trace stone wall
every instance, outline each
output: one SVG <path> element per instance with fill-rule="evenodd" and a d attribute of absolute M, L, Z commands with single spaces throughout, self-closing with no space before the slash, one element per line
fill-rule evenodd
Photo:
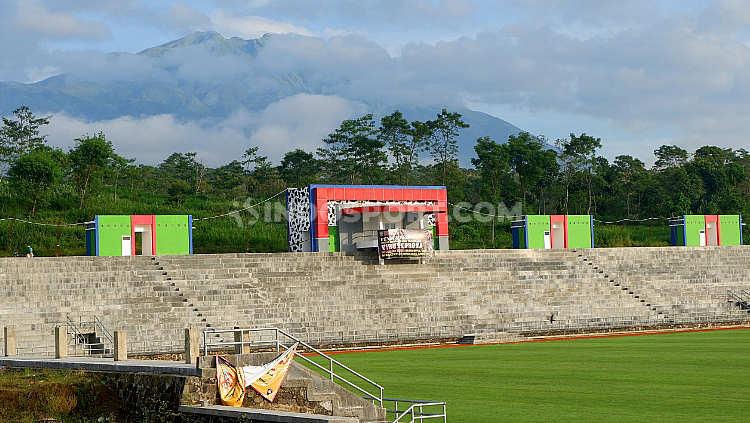
<path fill-rule="evenodd" d="M 16 325 L 20 353 L 39 352 L 39 345 L 51 345 L 51 330 L 55 322 L 89 320 L 96 316 L 111 330 L 127 330 L 131 353 L 181 351 L 184 328 L 275 326 L 316 345 L 391 343 L 433 339 L 457 339 L 472 333 L 514 332 L 579 327 L 584 330 L 600 322 L 623 321 L 625 326 L 661 325 L 675 319 L 698 321 L 708 315 L 747 321 L 747 314 L 730 307 L 722 296 L 726 289 L 750 288 L 750 247 L 706 248 L 635 248 L 568 251 L 508 250 L 440 251 L 423 263 L 390 263 L 382 267 L 362 257 L 339 254 L 288 253 L 284 254 L 237 254 L 120 258 L 89 257 L 0 259 L 0 325 Z"/>

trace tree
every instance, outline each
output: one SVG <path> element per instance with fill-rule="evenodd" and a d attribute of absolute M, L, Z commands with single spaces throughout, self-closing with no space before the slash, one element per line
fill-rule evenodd
<path fill-rule="evenodd" d="M 189 195 L 194 192 L 194 187 L 189 183 L 183 180 L 179 179 L 175 179 L 170 181 L 167 189 L 167 193 L 173 203 L 177 206 L 181 206 L 185 198 Z"/>
<path fill-rule="evenodd" d="M 83 208 L 85 202 L 88 196 L 99 187 L 100 181 L 106 170 L 111 164 L 114 154 L 113 148 L 111 142 L 107 140 L 104 133 L 100 132 L 93 136 L 85 135 L 75 140 L 77 145 L 69 152 L 74 182 L 78 191 L 80 200 L 80 208 Z"/>
<path fill-rule="evenodd" d="M 529 197 L 538 199 L 546 184 L 557 172 L 558 167 L 556 153 L 546 148 L 541 140 L 526 132 L 522 132 L 517 135 L 509 135 L 508 142 L 503 146 L 509 159 L 510 168 L 515 174 L 521 193 L 521 199 L 525 207 Z"/>
<path fill-rule="evenodd" d="M 281 176 L 290 186 L 299 187 L 306 186 L 316 181 L 320 170 L 320 163 L 312 154 L 300 149 L 296 149 L 286 153 L 282 159 L 279 168 Z"/>
<path fill-rule="evenodd" d="M 696 175 L 702 179 L 705 192 L 701 206 L 703 211 L 707 213 L 719 213 L 724 212 L 733 213 L 741 207 L 742 201 L 738 188 L 746 179 L 745 169 L 741 162 L 741 158 L 732 149 L 713 146 L 704 146 L 695 151 L 693 161 L 686 166 L 688 171 Z"/>
<path fill-rule="evenodd" d="M 282 184 L 279 172 L 272 164 L 267 156 L 262 156 L 258 154 L 259 147 L 249 147 L 243 155 L 243 164 L 250 179 L 249 182 L 250 186 L 249 191 L 253 193 L 257 193 L 263 195 L 269 194 L 273 192 L 277 192 Z"/>
<path fill-rule="evenodd" d="M 472 159 L 472 163 L 476 168 L 479 173 L 480 194 L 484 200 L 490 201 L 494 203 L 498 203 L 503 200 L 506 196 L 503 191 L 508 189 L 514 183 L 510 177 L 510 164 L 506 149 L 500 144 L 488 137 L 482 137 L 477 140 L 474 149 L 477 157 Z"/>
<path fill-rule="evenodd" d="M 268 162 L 267 156 L 261 156 L 258 154 L 259 148 L 258 146 L 254 146 L 248 148 L 243 154 L 243 159 L 241 163 L 245 168 L 247 173 L 251 173 L 255 170 L 260 166 Z"/>
<path fill-rule="evenodd" d="M 327 147 L 317 149 L 317 154 L 320 156 L 328 178 L 333 181 L 353 184 L 358 183 L 373 183 L 382 179 L 383 169 L 388 159 L 383 149 L 384 143 L 376 137 L 377 131 L 374 123 L 372 114 L 367 114 L 356 119 L 345 120 L 335 131 L 327 136 L 323 141 Z"/>
<path fill-rule="evenodd" d="M 123 175 L 128 173 L 128 171 L 135 167 L 134 165 L 135 159 L 127 159 L 118 155 L 113 152 L 110 165 L 106 170 L 107 176 L 113 189 L 113 200 L 117 202 L 118 196 L 118 189 L 120 181 Z"/>
<path fill-rule="evenodd" d="M 54 156 L 52 149 L 47 149 L 39 148 L 19 157 L 12 165 L 9 170 L 9 181 L 15 192 L 20 198 L 22 202 L 30 204 L 31 208 L 31 215 L 34 216 L 38 205 L 44 201 L 48 197 L 50 189 L 58 183 L 61 178 L 62 173 L 60 165 Z"/>
<path fill-rule="evenodd" d="M 188 183 L 191 188 L 193 193 L 200 193 L 203 187 L 206 168 L 197 158 L 197 152 L 188 152 L 186 153 L 173 153 L 159 165 L 159 169 L 166 174 L 167 180 L 179 179 Z"/>
<path fill-rule="evenodd" d="M 381 120 L 381 125 L 378 131 L 378 137 L 388 149 L 395 162 L 394 169 L 397 179 L 401 184 L 408 185 L 412 171 L 419 158 L 419 154 L 427 149 L 428 139 L 431 133 L 428 125 L 424 122 L 416 121 L 409 123 L 403 116 L 401 112 L 397 110 L 390 115 L 384 116 Z"/>
<path fill-rule="evenodd" d="M 686 163 L 688 159 L 688 152 L 685 150 L 675 145 L 663 145 L 653 151 L 657 159 L 653 167 L 658 170 L 662 170 L 673 167 L 680 166 Z"/>
<path fill-rule="evenodd" d="M 635 208 L 640 210 L 640 200 L 643 193 L 648 175 L 643 162 L 638 159 L 628 155 L 621 155 L 616 157 L 611 167 L 613 175 L 611 179 L 613 190 L 617 198 L 624 199 L 626 216 L 633 217 L 634 203 L 636 203 Z"/>
<path fill-rule="evenodd" d="M 569 214 L 570 194 L 570 188 L 576 175 L 582 173 L 584 176 L 584 182 L 588 199 L 587 203 L 586 214 L 591 214 L 594 203 L 593 178 L 595 173 L 596 163 L 596 152 L 601 146 L 601 139 L 592 137 L 584 133 L 579 136 L 571 133 L 569 139 L 560 141 L 559 143 L 562 150 L 561 158 L 564 164 L 565 204 L 564 208 L 567 214 Z"/>
<path fill-rule="evenodd" d="M 10 164 L 17 158 L 22 155 L 30 152 L 46 143 L 46 135 L 40 135 L 40 128 L 45 125 L 49 124 L 49 117 L 36 117 L 27 106 L 22 106 L 13 111 L 14 118 L 2 118 L 3 124 L 0 130 L 0 161 L 6 164 Z"/>
<path fill-rule="evenodd" d="M 217 168 L 208 173 L 208 177 L 212 191 L 225 198 L 230 198 L 240 196 L 246 193 L 247 176 L 241 162 L 235 160 L 225 165 Z"/>
<path fill-rule="evenodd" d="M 470 125 L 464 122 L 461 114 L 449 112 L 443 108 L 435 120 L 427 122 L 431 131 L 430 153 L 435 163 L 441 167 L 442 181 L 444 185 L 447 183 L 449 169 L 451 164 L 457 164 L 458 158 L 458 147 L 457 138 L 460 133 L 460 129 L 468 128 Z"/>

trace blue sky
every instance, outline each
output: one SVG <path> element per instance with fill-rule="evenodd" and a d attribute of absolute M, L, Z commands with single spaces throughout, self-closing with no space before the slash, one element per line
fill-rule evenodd
<path fill-rule="evenodd" d="M 0 45 L 0 80 L 32 82 L 65 70 L 58 62 L 61 52 L 134 52 L 178 38 L 194 30 L 215 30 L 224 35 L 254 38 L 266 33 L 294 33 L 326 40 L 346 37 L 384 49 L 398 64 L 398 69 L 408 75 L 421 74 L 426 86 L 441 85 L 441 96 L 456 98 L 470 107 L 503 118 L 520 127 L 553 139 L 575 132 L 587 132 L 606 139 L 604 155 L 633 154 L 649 160 L 650 151 L 667 142 L 693 148 L 708 143 L 748 149 L 746 118 L 750 108 L 750 3 L 741 0 L 691 1 L 518 0 L 498 1 L 462 0 L 334 0 L 312 1 L 266 0 L 160 1 L 123 0 L 0 0 Z"/>

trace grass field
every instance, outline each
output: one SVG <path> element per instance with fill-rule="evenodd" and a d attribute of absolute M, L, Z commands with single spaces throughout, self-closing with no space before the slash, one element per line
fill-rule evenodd
<path fill-rule="evenodd" d="M 447 401 L 449 422 L 586 422 L 605 421 L 628 422 L 710 422 L 750 420 L 750 330 L 726 330 L 721 331 L 570 340 L 548 342 L 342 354 L 336 355 L 337 359 L 385 386 L 386 396 Z"/>

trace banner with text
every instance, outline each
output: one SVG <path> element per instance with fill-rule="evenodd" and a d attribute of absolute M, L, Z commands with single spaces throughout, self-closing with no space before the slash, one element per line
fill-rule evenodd
<path fill-rule="evenodd" d="M 242 371 L 240 371 L 233 365 L 221 356 L 216 356 L 217 382 L 220 398 L 223 405 L 233 406 L 238 407 L 242 406 L 245 395 L 245 385 Z"/>
<path fill-rule="evenodd" d="M 247 387 L 251 387 L 267 400 L 273 402 L 278 391 L 292 363 L 298 345 L 296 344 L 270 362 L 260 366 L 244 366 L 238 368 L 222 357 L 216 355 L 217 380 L 218 388 L 222 404 L 232 406 L 242 406 L 245 396 Z"/>
<path fill-rule="evenodd" d="M 250 386 L 262 396 L 269 401 L 273 402 L 278 391 L 290 367 L 296 351 L 297 345 L 296 344 L 271 362 L 254 370 L 252 375 L 247 373 L 245 374 L 246 382 L 246 386 Z"/>
<path fill-rule="evenodd" d="M 398 229 L 378 230 L 378 249 L 380 257 L 384 259 L 418 257 L 423 257 L 433 250 L 432 234 L 428 231 L 422 230 Z"/>

